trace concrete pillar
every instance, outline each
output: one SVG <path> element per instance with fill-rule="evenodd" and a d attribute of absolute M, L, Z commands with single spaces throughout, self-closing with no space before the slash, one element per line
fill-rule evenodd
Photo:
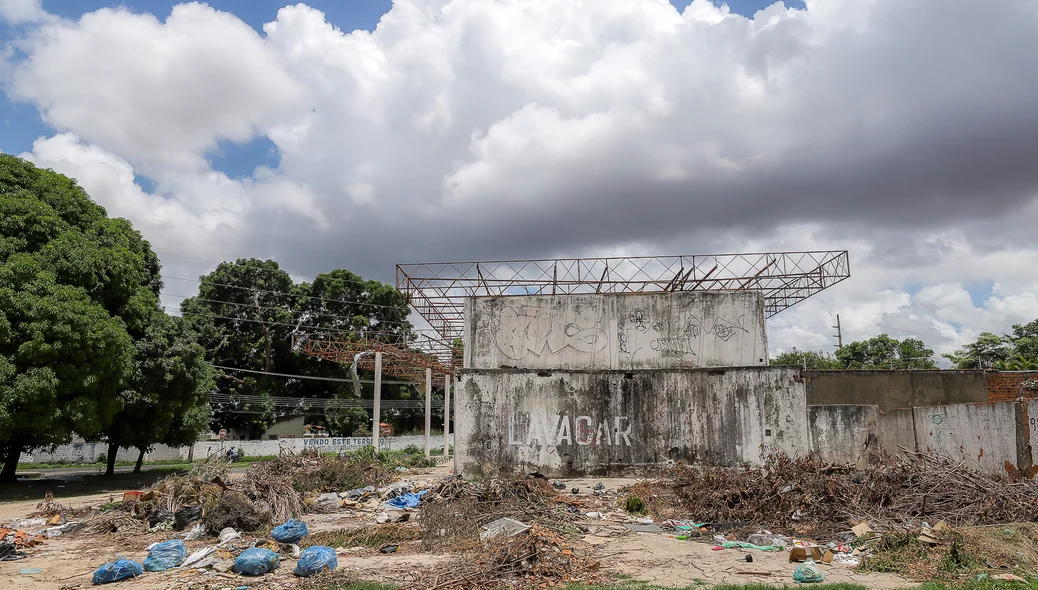
<path fill-rule="evenodd" d="M 450 421 L 450 404 L 451 382 L 451 376 L 448 372 L 444 377 L 444 382 L 445 386 L 444 393 L 444 427 L 443 431 L 444 457 L 448 457 L 449 447 Z"/>
<path fill-rule="evenodd" d="M 426 459 L 430 457 L 431 435 L 431 407 L 432 385 L 432 369 L 427 367 L 426 374 L 425 411 L 425 440 L 424 447 Z"/>
<path fill-rule="evenodd" d="M 375 351 L 374 386 L 373 413 L 373 425 L 372 434 L 373 442 L 376 452 L 380 450 L 380 408 L 381 386 L 382 351 Z"/>

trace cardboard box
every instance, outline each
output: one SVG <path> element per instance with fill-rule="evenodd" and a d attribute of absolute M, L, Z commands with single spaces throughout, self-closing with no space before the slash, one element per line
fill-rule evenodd
<path fill-rule="evenodd" d="M 808 546 L 794 546 L 789 553 L 789 562 L 801 562 L 806 561 L 809 557 L 817 562 L 821 561 L 823 554 L 820 547 L 813 545 Z"/>

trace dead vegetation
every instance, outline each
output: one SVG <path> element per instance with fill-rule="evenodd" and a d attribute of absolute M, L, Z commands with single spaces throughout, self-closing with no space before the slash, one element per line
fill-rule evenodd
<path fill-rule="evenodd" d="M 469 557 L 452 561 L 417 574 L 411 582 L 404 585 L 404 589 L 444 589 L 539 588 L 569 583 L 592 583 L 600 581 L 599 562 L 589 557 L 586 552 L 574 547 L 563 536 L 543 526 L 533 525 L 528 532 L 509 539 L 491 540 L 488 545 Z"/>
<path fill-rule="evenodd" d="M 364 526 L 352 528 L 318 532 L 310 534 L 300 543 L 301 548 L 317 545 L 348 548 L 362 546 L 376 549 L 385 546 L 419 540 L 421 536 L 421 530 L 417 525 L 409 523 L 400 524 L 391 523 L 375 526 Z"/>
<path fill-rule="evenodd" d="M 423 545 L 430 550 L 464 551 L 478 546 L 480 530 L 487 524 L 502 517 L 514 518 L 523 522 L 539 524 L 546 528 L 562 532 L 574 532 L 569 523 L 580 511 L 563 502 L 547 480 L 541 479 L 491 480 L 480 482 L 468 482 L 456 476 L 442 481 L 426 498 L 422 505 L 421 524 Z"/>
<path fill-rule="evenodd" d="M 849 529 L 851 524 L 865 520 L 876 530 L 903 530 L 917 528 L 924 520 L 933 523 L 943 520 L 954 526 L 1038 520 L 1038 483 L 1017 477 L 988 475 L 970 470 L 967 465 L 936 456 L 913 454 L 894 457 L 876 454 L 870 457 L 866 468 L 823 464 L 810 457 L 792 458 L 781 455 L 769 457 L 762 468 L 740 470 L 678 466 L 668 471 L 663 479 L 638 486 L 631 491 L 642 499 L 650 512 L 665 518 L 687 518 L 710 523 L 746 523 L 746 527 L 763 527 L 776 532 L 827 540 Z"/>

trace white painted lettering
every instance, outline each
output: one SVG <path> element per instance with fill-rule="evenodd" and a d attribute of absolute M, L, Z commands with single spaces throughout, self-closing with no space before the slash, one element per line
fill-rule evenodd
<path fill-rule="evenodd" d="M 611 445 L 610 428 L 609 430 L 608 421 L 602 421 L 599 425 L 595 438 L 595 446 L 603 445 L 603 438 L 604 440 L 604 444 Z"/>
<path fill-rule="evenodd" d="M 559 445 L 564 444 L 571 445 L 572 443 L 570 420 L 568 416 L 560 416 L 560 422 L 556 437 L 556 444 Z M 1035 431 L 1038 431 L 1037 427 Z"/>
<path fill-rule="evenodd" d="M 618 445 L 621 437 L 623 438 L 627 446 L 631 446 L 629 435 L 632 433 L 632 424 L 628 417 L 620 416 L 616 416 L 614 420 L 616 434 L 614 438 L 614 444 Z M 626 430 L 621 430 L 621 423 L 623 420 L 627 420 L 627 425 Z"/>

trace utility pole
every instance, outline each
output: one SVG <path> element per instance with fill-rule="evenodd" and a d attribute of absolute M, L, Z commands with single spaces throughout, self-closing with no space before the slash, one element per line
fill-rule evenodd
<path fill-rule="evenodd" d="M 842 332 L 839 313 L 836 316 L 837 324 L 831 327 L 835 328 L 838 332 L 834 335 L 838 340 L 838 350 L 842 350 Z"/>

